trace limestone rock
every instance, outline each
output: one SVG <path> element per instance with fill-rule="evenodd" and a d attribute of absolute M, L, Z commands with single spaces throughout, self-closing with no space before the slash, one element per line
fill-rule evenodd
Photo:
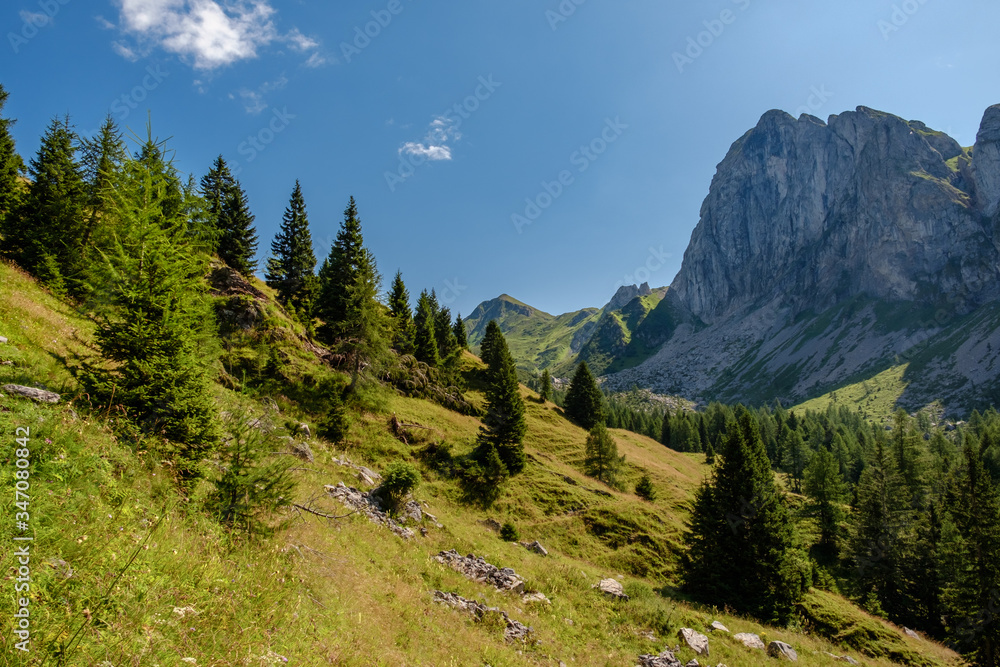
<path fill-rule="evenodd" d="M 617 599 L 625 601 L 629 600 L 629 596 L 624 593 L 624 589 L 621 583 L 612 578 L 608 578 L 602 580 L 593 587 L 598 589 L 607 596 Z"/>
<path fill-rule="evenodd" d="M 528 550 L 543 556 L 549 555 L 547 551 L 537 540 L 530 543 L 520 542 L 520 545 Z"/>
<path fill-rule="evenodd" d="M 986 217 L 995 215 L 1000 205 L 1000 105 L 994 105 L 987 109 L 978 132 L 972 162 L 977 202 Z"/>
<path fill-rule="evenodd" d="M 738 633 L 732 636 L 749 648 L 764 650 L 766 646 L 757 634 L 751 633 Z"/>
<path fill-rule="evenodd" d="M 500 568 L 487 562 L 481 557 L 476 557 L 472 554 L 465 556 L 460 555 L 456 550 L 441 551 L 433 559 L 460 572 L 470 579 L 491 585 L 500 590 L 524 593 L 524 581 L 512 568 Z"/>
<path fill-rule="evenodd" d="M 918 633 L 911 629 L 904 626 L 903 630 L 906 635 L 910 637 L 915 639 L 922 640 L 922 637 Z"/>
<path fill-rule="evenodd" d="M 778 641 L 771 641 L 767 647 L 767 654 L 770 656 L 775 658 L 788 660 L 793 662 L 798 660 L 798 656 L 796 652 L 791 646 L 786 643 Z"/>
<path fill-rule="evenodd" d="M 671 651 L 666 650 L 658 655 L 651 655 L 647 654 L 638 656 L 640 667 L 683 667 L 683 663 L 680 662 Z"/>
<path fill-rule="evenodd" d="M 505 638 L 508 642 L 525 642 L 533 631 L 532 628 L 510 618 L 507 612 L 495 607 L 489 607 L 477 601 L 464 598 L 455 594 L 435 590 L 432 595 L 435 601 L 472 614 L 480 621 L 489 614 L 497 614 L 502 618 L 506 626 L 504 634 Z"/>
<path fill-rule="evenodd" d="M 692 659 L 687 664 L 686 662 L 685 667 L 700 667 L 700 663 L 696 659 Z"/>
<path fill-rule="evenodd" d="M 299 423 L 296 428 L 298 434 L 302 435 L 306 438 L 311 438 L 311 430 L 308 424 L 304 423 Z"/>
<path fill-rule="evenodd" d="M 728 628 L 725 625 L 718 621 L 713 621 L 710 626 L 712 631 L 728 633 L 730 632 Z"/>
<path fill-rule="evenodd" d="M 379 501 L 373 492 L 362 492 L 352 487 L 348 487 L 342 483 L 335 486 L 326 485 L 325 490 L 333 497 L 337 499 L 346 506 L 362 513 L 374 523 L 385 526 L 398 536 L 404 539 L 410 539 L 416 534 L 410 529 L 402 526 L 394 520 L 383 510 Z"/>
<path fill-rule="evenodd" d="M 308 443 L 304 441 L 294 440 L 294 438 L 290 444 L 290 448 L 293 454 L 304 461 L 311 463 L 315 462 L 315 457 Z"/>
<path fill-rule="evenodd" d="M 59 402 L 61 398 L 59 394 L 45 390 L 13 384 L 6 384 L 0 388 L 9 393 L 39 402 L 46 403 L 55 404 Z"/>
<path fill-rule="evenodd" d="M 0 344 L 4 344 L 8 343 L 8 339 L 6 337 L 2 336 L 0 336 Z"/>
<path fill-rule="evenodd" d="M 502 526 L 498 520 L 490 518 L 482 521 L 481 523 L 490 530 L 497 533 L 501 530 Z"/>
<path fill-rule="evenodd" d="M 522 598 L 522 602 L 526 604 L 532 603 L 551 604 L 551 601 L 543 593 L 539 592 L 525 594 Z"/>
<path fill-rule="evenodd" d="M 678 632 L 678 638 L 698 655 L 709 656 L 709 642 L 707 636 L 689 628 L 681 628 Z"/>

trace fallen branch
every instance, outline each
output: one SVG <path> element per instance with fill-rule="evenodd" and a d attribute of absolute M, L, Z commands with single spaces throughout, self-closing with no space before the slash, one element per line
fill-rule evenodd
<path fill-rule="evenodd" d="M 358 512 L 360 510 L 355 510 L 344 515 L 333 515 L 322 513 L 305 506 L 296 503 L 292 503 L 292 506 L 299 509 L 326 519 L 336 520 L 346 518 Z"/>

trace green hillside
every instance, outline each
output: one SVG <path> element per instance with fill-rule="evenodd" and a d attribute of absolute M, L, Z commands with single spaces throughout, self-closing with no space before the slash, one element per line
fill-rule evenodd
<path fill-rule="evenodd" d="M 222 322 L 256 313 L 251 325 L 221 339 L 225 351 L 210 391 L 214 406 L 232 428 L 251 421 L 286 458 L 291 437 L 310 448 L 313 459 L 293 462 L 296 506 L 273 518 L 274 536 L 249 540 L 227 530 L 201 510 L 208 483 L 183 492 L 158 439 L 129 437 L 114 409 L 95 410 L 68 370 L 92 345 L 93 322 L 10 264 L 0 265 L 0 375 L 0 384 L 40 385 L 62 394 L 58 404 L 33 403 L 0 389 L 0 428 L 10 441 L 17 428 L 31 429 L 31 650 L 16 651 L 9 625 L 0 636 L 2 664 L 127 665 L 634 665 L 638 656 L 676 645 L 680 627 L 704 630 L 715 619 L 730 629 L 792 644 L 804 666 L 839 664 L 831 654 L 852 656 L 867 665 L 958 665 L 956 654 L 866 614 L 833 593 L 813 590 L 800 605 L 799 620 L 781 629 L 688 602 L 675 588 L 679 541 L 693 491 L 709 471 L 702 455 L 675 453 L 652 440 L 624 431 L 612 432 L 626 461 L 626 490 L 645 472 L 659 495 L 653 503 L 600 484 L 582 473 L 585 432 L 568 422 L 554 404 L 536 402 L 525 388 L 528 466 L 488 509 L 466 502 L 448 470 L 447 447 L 454 456 L 471 450 L 480 420 L 385 388 L 371 396 L 364 410 L 350 412 L 348 437 L 338 446 L 314 435 L 322 416 L 313 401 L 317 385 L 346 379 L 323 362 L 328 353 L 309 341 L 261 283 L 251 280 L 255 293 L 214 297 Z M 347 508 L 323 491 L 329 485 L 366 486 L 346 461 L 378 471 L 399 460 L 416 465 L 423 479 L 414 494 L 425 513 L 407 540 Z M 522 576 L 528 590 L 542 592 L 548 601 L 534 602 L 468 579 L 431 558 L 446 549 L 472 553 Z M 493 614 L 476 623 L 472 615 L 433 602 L 436 589 L 497 606 L 534 630 L 527 643 L 504 642 L 504 622 Z M 725 634 L 712 633 L 711 664 L 760 665 L 776 662 Z M 7 573 L 15 568 L 14 494 L 7 483 L 0 518 L 0 566 Z M 487 521 L 513 524 L 523 541 L 539 540 L 549 552 L 547 558 L 499 538 Z M 591 588 L 607 576 L 620 580 L 631 600 L 614 602 Z M 8 587 L 0 598 L 0 619 L 12 619 L 16 603 Z M 461 359 L 462 372 L 474 380 L 483 364 L 467 353 Z M 9 481 L 16 469 L 11 448 L 0 459 L 0 474 Z M 685 647 L 677 655 L 685 663 L 696 655 Z M 470 391 L 470 400 L 481 405 L 481 393 Z"/>

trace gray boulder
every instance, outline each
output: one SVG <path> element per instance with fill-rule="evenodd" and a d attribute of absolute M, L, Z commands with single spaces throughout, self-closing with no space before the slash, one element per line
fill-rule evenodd
<path fill-rule="evenodd" d="M 0 344 L 5 344 L 9 341 L 8 340 L 6 337 L 2 336 L 0 336 Z"/>
<path fill-rule="evenodd" d="M 764 650 L 766 646 L 757 634 L 749 633 L 738 633 L 734 635 L 734 639 L 735 639 L 743 643 L 746 647 L 756 649 Z"/>
<path fill-rule="evenodd" d="M 543 556 L 549 555 L 547 551 L 537 540 L 529 543 L 523 542 L 519 544 L 530 551 Z"/>
<path fill-rule="evenodd" d="M 690 648 L 695 651 L 695 654 L 709 656 L 709 642 L 707 636 L 689 628 L 681 628 L 678 633 L 679 639 Z"/>
<path fill-rule="evenodd" d="M 52 392 L 35 388 L 12 384 L 7 384 L 2 386 L 3 390 L 12 394 L 39 402 L 54 404 L 58 403 L 61 398 L 59 394 Z"/>
<path fill-rule="evenodd" d="M 604 594 L 615 599 L 626 601 L 629 600 L 629 596 L 625 594 L 622 584 L 614 579 L 608 578 L 600 581 L 594 588 L 598 588 Z"/>
<path fill-rule="evenodd" d="M 768 655 L 775 658 L 788 660 L 793 662 L 798 660 L 797 652 L 792 647 L 786 643 L 778 641 L 773 641 L 768 644 L 767 649 Z"/>
<path fill-rule="evenodd" d="M 638 656 L 640 667 L 683 667 L 683 663 L 678 660 L 671 651 L 667 650 L 658 655 L 652 655 L 646 654 Z"/>
<path fill-rule="evenodd" d="M 712 631 L 730 633 L 729 629 L 725 625 L 718 621 L 713 621 L 710 627 Z"/>

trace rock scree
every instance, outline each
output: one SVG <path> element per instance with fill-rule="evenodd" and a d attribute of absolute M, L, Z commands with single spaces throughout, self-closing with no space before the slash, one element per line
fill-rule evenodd
<path fill-rule="evenodd" d="M 333 497 L 339 500 L 348 507 L 364 514 L 374 523 L 386 526 L 394 533 L 404 539 L 409 539 L 415 536 L 414 531 L 401 525 L 394 520 L 383 510 L 377 497 L 371 492 L 362 492 L 352 487 L 348 487 L 341 482 L 335 486 L 326 485 L 325 490 Z"/>
<path fill-rule="evenodd" d="M 473 614 L 479 622 L 487 615 L 491 613 L 497 614 L 504 620 L 506 627 L 504 634 L 505 640 L 509 642 L 525 642 L 533 631 L 530 626 L 526 626 L 518 621 L 511 619 L 507 612 L 495 607 L 489 607 L 480 602 L 464 598 L 454 593 L 447 593 L 436 589 L 433 593 L 434 601 Z"/>
<path fill-rule="evenodd" d="M 513 591 L 517 593 L 524 593 L 525 584 L 522 578 L 511 568 L 500 568 L 487 562 L 481 557 L 476 557 L 472 554 L 465 556 L 460 555 L 456 550 L 442 551 L 433 557 L 436 561 L 449 566 L 472 580 L 482 583 L 487 583 L 502 591 Z"/>

